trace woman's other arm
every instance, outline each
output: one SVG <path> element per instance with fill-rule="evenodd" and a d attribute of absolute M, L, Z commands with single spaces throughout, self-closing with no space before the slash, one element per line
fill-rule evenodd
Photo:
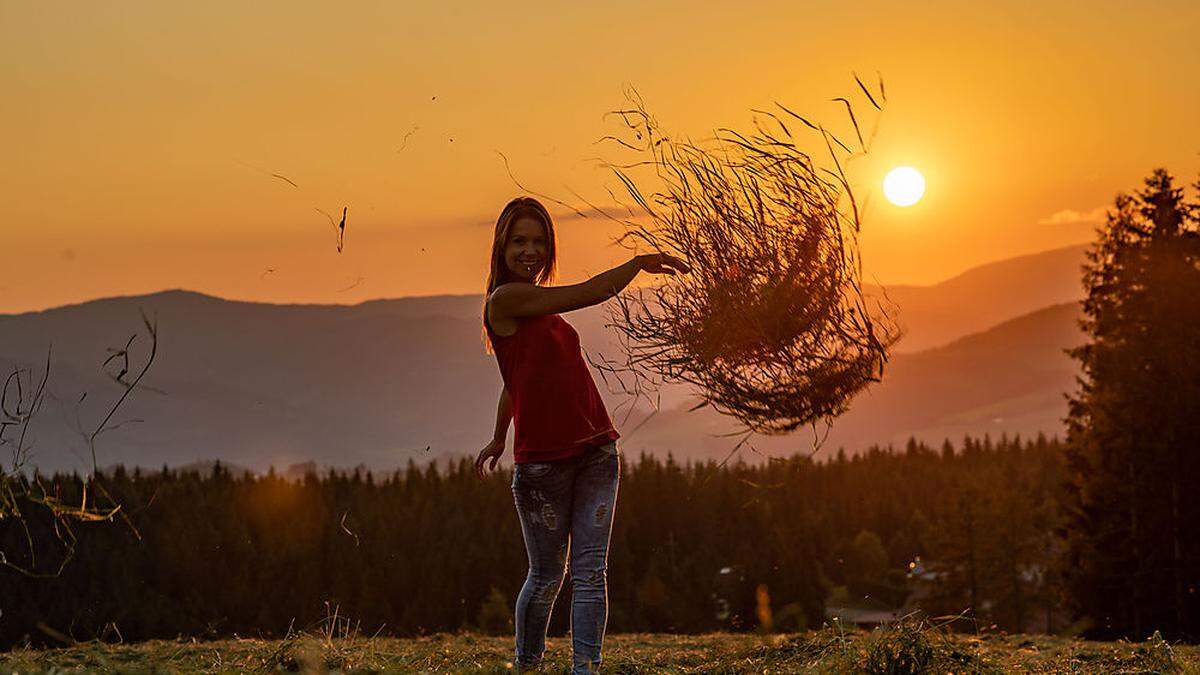
<path fill-rule="evenodd" d="M 505 443 L 508 431 L 508 428 L 513 416 L 510 396 L 505 386 L 501 393 L 498 404 L 497 415 L 493 440 L 501 444 Z"/>
<path fill-rule="evenodd" d="M 481 479 L 485 478 L 484 466 L 491 460 L 487 470 L 494 471 L 497 463 L 504 452 L 508 427 L 513 415 L 509 393 L 506 387 L 501 392 L 498 404 L 494 438 L 478 454 L 475 464 L 476 475 Z"/>
<path fill-rule="evenodd" d="M 627 262 L 597 275 L 581 283 L 567 286 L 540 286 L 528 283 L 508 283 L 494 290 L 490 298 L 493 311 L 504 318 L 535 316 L 568 312 L 597 304 L 615 296 L 629 284 L 640 271 L 673 275 L 679 272 L 689 273 L 690 269 L 683 261 L 667 254 L 650 254 L 636 256 Z"/>

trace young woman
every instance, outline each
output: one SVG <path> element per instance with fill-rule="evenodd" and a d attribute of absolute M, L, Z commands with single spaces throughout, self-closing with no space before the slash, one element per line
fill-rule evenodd
<path fill-rule="evenodd" d="M 611 421 L 582 355 L 577 332 L 558 314 L 605 302 L 626 287 L 641 270 L 661 275 L 690 271 L 682 261 L 665 254 L 641 255 L 581 283 L 567 286 L 547 286 L 555 271 L 556 245 L 553 223 L 547 210 L 534 198 L 516 198 L 505 206 L 496 224 L 483 318 L 487 342 L 495 353 L 504 384 L 499 401 L 494 438 L 479 453 L 475 466 L 478 477 L 485 478 L 485 466 L 492 471 L 503 453 L 510 419 L 515 421 L 514 468 L 512 488 L 529 562 L 528 574 L 515 604 L 516 667 L 524 669 L 538 665 L 543 657 L 549 614 L 564 579 L 564 568 L 569 562 L 572 582 L 571 625 L 574 673 L 598 671 L 607 616 L 606 562 L 619 477 L 618 434 Z"/>

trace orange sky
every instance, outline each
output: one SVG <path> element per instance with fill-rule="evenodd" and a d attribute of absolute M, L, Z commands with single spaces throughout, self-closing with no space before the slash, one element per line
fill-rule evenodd
<path fill-rule="evenodd" d="M 1036 2 L 818 2 L 712 6 L 707 3 L 444 3 L 62 3 L 0 1 L 0 137 L 2 141 L 0 312 L 26 311 L 103 296 L 185 288 L 229 298 L 282 302 L 352 303 L 371 298 L 481 291 L 493 219 L 505 201 L 518 193 L 495 151 L 504 151 L 523 184 L 573 202 L 564 185 L 599 203 L 616 181 L 589 159 L 605 152 L 592 142 L 614 129 L 601 115 L 623 104 L 622 85 L 633 84 L 667 130 L 700 137 L 718 126 L 748 127 L 751 109 L 777 102 L 837 126 L 845 117 L 828 98 L 855 93 L 850 71 L 885 77 L 889 101 L 870 160 L 854 170 L 860 193 L 872 192 L 862 243 L 866 272 L 887 283 L 931 283 L 983 262 L 1091 240 L 1094 212 L 1160 165 L 1191 183 L 1200 169 L 1200 49 L 1195 48 L 1200 3 Z M 606 243 L 614 231 L 599 218 L 560 222 L 560 281 L 576 281 L 629 257 Z M 885 170 L 899 163 L 918 167 L 929 183 L 924 201 L 905 210 L 885 203 L 878 185 Z M 336 213 L 349 205 L 346 251 L 337 254 L 333 229 L 316 208 Z M 269 176 L 278 171 L 300 188 Z"/>

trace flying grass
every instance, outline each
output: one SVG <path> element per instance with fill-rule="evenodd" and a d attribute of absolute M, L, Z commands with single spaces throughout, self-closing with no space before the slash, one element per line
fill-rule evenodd
<path fill-rule="evenodd" d="M 636 161 L 610 166 L 644 217 L 621 221 L 628 227 L 619 242 L 640 245 L 686 259 L 692 271 L 658 287 L 625 292 L 612 304 L 612 325 L 617 331 L 623 358 L 594 362 L 607 380 L 610 373 L 629 391 L 641 394 L 669 381 L 695 384 L 705 404 L 737 419 L 755 433 L 784 433 L 842 414 L 853 396 L 881 378 L 889 349 L 899 337 L 894 310 L 878 305 L 872 310 L 863 298 L 857 236 L 861 229 L 861 206 L 844 171 L 845 162 L 868 151 L 849 99 L 837 98 L 849 115 L 860 150 L 854 152 L 827 129 L 776 103 L 779 112 L 757 110 L 752 133 L 722 127 L 708 144 L 669 138 L 635 93 L 629 94 L 631 105 L 611 113 L 622 121 L 623 133 L 602 138 L 639 154 Z M 832 168 L 820 167 L 802 148 L 800 136 L 788 127 L 797 120 L 818 137 L 830 157 Z M 634 173 L 652 168 L 653 192 Z M 872 105 L 881 110 L 863 83 L 857 80 Z"/>

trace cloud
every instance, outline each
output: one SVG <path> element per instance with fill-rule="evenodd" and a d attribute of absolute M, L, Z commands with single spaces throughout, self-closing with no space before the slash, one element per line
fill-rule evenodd
<path fill-rule="evenodd" d="M 1106 207 L 1101 206 L 1086 212 L 1069 209 L 1060 210 L 1043 219 L 1039 220 L 1037 224 L 1046 225 L 1065 225 L 1072 224 L 1101 222 L 1105 217 L 1106 211 Z"/>

